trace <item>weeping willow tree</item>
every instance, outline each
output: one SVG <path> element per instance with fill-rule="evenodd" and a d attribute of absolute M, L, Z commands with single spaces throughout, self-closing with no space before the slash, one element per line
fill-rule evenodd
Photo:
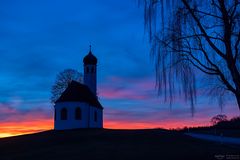
<path fill-rule="evenodd" d="M 240 74 L 239 70 L 240 58 L 239 48 L 240 36 L 240 0 L 206 0 L 202 1 L 196 0 L 141 0 L 139 1 L 144 7 L 145 28 L 148 30 L 151 47 L 151 54 L 155 61 L 157 85 L 160 93 L 164 91 L 165 99 L 172 103 L 176 94 L 179 93 L 184 96 L 187 101 L 191 103 L 192 114 L 194 111 L 194 105 L 196 101 L 196 74 L 202 74 L 211 84 L 208 90 L 210 94 L 218 97 L 219 103 L 222 107 L 224 96 L 229 93 L 235 96 L 239 108 L 240 110 Z"/>

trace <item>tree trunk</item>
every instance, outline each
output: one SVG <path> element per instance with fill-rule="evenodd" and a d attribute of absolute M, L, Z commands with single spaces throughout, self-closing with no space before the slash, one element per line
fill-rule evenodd
<path fill-rule="evenodd" d="M 233 80 L 233 84 L 234 83 L 236 88 L 234 93 L 237 100 L 238 107 L 240 111 L 240 76 L 236 66 L 234 63 L 233 59 L 232 59 L 227 61 L 228 65 L 228 69 L 229 69 Z"/>
<path fill-rule="evenodd" d="M 240 110 L 240 93 L 238 92 L 239 93 L 235 94 L 236 97 L 239 110 Z"/>

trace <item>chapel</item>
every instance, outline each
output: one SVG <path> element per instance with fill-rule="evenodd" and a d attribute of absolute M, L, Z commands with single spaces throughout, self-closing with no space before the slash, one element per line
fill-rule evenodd
<path fill-rule="evenodd" d="M 54 117 L 54 129 L 57 130 L 73 129 L 82 128 L 103 128 L 103 108 L 97 96 L 97 58 L 93 54 L 91 50 L 91 45 L 90 50 L 88 54 L 83 58 L 84 73 L 83 84 L 76 81 L 71 81 L 68 86 L 55 103 L 54 108 L 55 112 Z"/>

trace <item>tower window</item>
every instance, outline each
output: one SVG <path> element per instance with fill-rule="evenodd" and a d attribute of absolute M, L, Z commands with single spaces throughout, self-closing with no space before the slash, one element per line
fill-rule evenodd
<path fill-rule="evenodd" d="M 82 114 L 80 106 L 79 108 L 78 106 L 75 110 L 75 119 L 77 120 L 81 120 L 82 118 Z"/>
<path fill-rule="evenodd" d="M 67 109 L 66 108 L 62 108 L 61 111 L 61 120 L 67 120 Z"/>
<path fill-rule="evenodd" d="M 91 68 L 91 73 L 94 73 L 94 67 Z"/>
<path fill-rule="evenodd" d="M 87 66 L 86 71 L 86 73 L 89 73 L 89 68 Z"/>
<path fill-rule="evenodd" d="M 97 111 L 94 111 L 94 121 L 97 122 Z"/>

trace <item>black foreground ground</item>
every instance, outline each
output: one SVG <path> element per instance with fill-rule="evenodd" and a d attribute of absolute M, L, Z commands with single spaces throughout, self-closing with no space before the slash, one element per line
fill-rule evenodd
<path fill-rule="evenodd" d="M 181 160 L 179 159 L 187 160 L 185 159 L 193 160 L 200 159 L 204 160 L 209 159 L 219 159 L 219 157 L 226 160 L 230 156 L 237 158 L 236 156 L 240 156 L 240 147 L 238 146 L 227 145 L 214 142 L 210 142 L 196 139 L 186 136 L 181 133 L 174 131 L 170 131 L 158 129 L 142 130 L 121 130 L 99 129 L 78 129 L 80 130 L 58 131 L 47 131 L 39 133 L 5 138 L 0 138 L 0 160 L 82 160 L 94 159 L 99 160 L 151 160 L 165 160 L 172 159 Z"/>

